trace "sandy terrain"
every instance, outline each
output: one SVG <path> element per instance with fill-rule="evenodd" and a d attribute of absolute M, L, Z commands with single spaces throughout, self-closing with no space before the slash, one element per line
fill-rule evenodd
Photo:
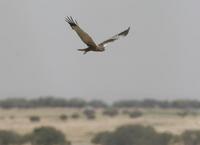
<path fill-rule="evenodd" d="M 135 119 L 131 118 L 126 115 L 121 114 L 115 117 L 106 117 L 101 114 L 102 110 L 97 110 L 97 118 L 94 120 L 88 120 L 83 116 L 82 111 L 78 109 L 50 108 L 41 108 L 39 109 L 12 109 L 8 110 L 0 109 L 0 129 L 13 130 L 19 133 L 24 134 L 32 131 L 35 127 L 46 126 L 52 126 L 60 130 L 65 133 L 67 138 L 73 143 L 78 144 L 88 144 L 93 135 L 98 132 L 108 130 L 112 130 L 119 126 L 127 124 L 135 124 L 150 125 L 156 128 L 157 131 L 163 132 L 167 131 L 175 134 L 179 134 L 185 130 L 190 129 L 200 129 L 200 115 L 196 116 L 180 117 L 176 115 L 177 110 L 142 110 L 145 112 L 143 116 Z M 69 116 L 75 112 L 81 113 L 81 118 L 75 120 L 75 119 L 70 118 L 66 121 L 62 121 L 59 117 L 61 114 L 65 114 Z M 33 115 L 40 116 L 41 120 L 40 122 L 30 122 L 29 117 Z"/>

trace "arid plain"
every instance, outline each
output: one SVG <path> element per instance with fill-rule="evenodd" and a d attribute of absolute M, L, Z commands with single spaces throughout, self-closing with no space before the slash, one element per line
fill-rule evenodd
<path fill-rule="evenodd" d="M 97 133 L 102 131 L 113 130 L 117 127 L 122 125 L 133 124 L 139 124 L 147 126 L 153 126 L 159 132 L 170 132 L 174 134 L 179 134 L 188 129 L 200 129 L 200 116 L 197 110 L 197 115 L 189 115 L 185 117 L 178 116 L 177 113 L 181 110 L 173 109 L 140 109 L 143 113 L 142 117 L 135 118 L 131 118 L 127 115 L 123 114 L 123 109 L 119 109 L 119 115 L 112 117 L 102 115 L 103 109 L 96 109 L 96 119 L 88 120 L 83 114 L 83 109 L 58 108 L 38 108 L 34 109 L 0 109 L 0 130 L 11 130 L 21 134 L 25 134 L 32 131 L 35 127 L 48 126 L 54 127 L 59 130 L 63 132 L 66 136 L 66 138 L 70 140 L 73 144 L 91 144 L 90 141 L 93 136 Z M 30 116 L 40 116 L 40 121 L 36 122 L 30 122 Z M 80 118 L 74 119 L 70 117 L 74 112 L 80 114 Z M 60 119 L 60 116 L 64 114 L 69 116 L 67 120 L 64 121 Z"/>

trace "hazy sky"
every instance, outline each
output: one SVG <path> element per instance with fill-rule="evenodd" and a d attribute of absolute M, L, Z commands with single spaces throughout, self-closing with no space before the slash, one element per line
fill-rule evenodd
<path fill-rule="evenodd" d="M 112 0 L 0 0 L 0 72 L 0 97 L 7 97 L 19 96 L 28 97 L 34 97 L 52 95 L 69 98 L 74 97 L 93 98 L 115 100 L 119 98 L 157 98 L 161 99 L 184 98 L 196 98 L 200 97 L 200 68 L 199 64 L 200 60 L 200 1 L 196 0 L 126 0 L 122 1 Z M 72 30 L 64 20 L 64 16 L 73 16 L 79 22 L 80 26 L 94 38 L 96 42 L 100 42 L 121 31 L 131 26 L 130 34 L 125 38 L 110 44 L 105 52 L 99 53 L 89 52 L 86 56 L 76 50 L 87 47 Z"/>

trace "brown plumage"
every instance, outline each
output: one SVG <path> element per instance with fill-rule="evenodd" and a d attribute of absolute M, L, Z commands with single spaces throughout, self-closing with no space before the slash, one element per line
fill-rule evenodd
<path fill-rule="evenodd" d="M 84 53 L 82 54 L 85 54 L 90 51 L 93 51 L 100 52 L 104 51 L 107 44 L 114 41 L 119 39 L 120 37 L 124 37 L 129 33 L 130 27 L 124 31 L 116 35 L 115 35 L 107 40 L 106 40 L 101 43 L 97 45 L 91 37 L 85 32 L 80 28 L 76 20 L 75 20 L 70 16 L 71 17 L 66 17 L 65 20 L 71 27 L 76 32 L 80 38 L 88 47 L 84 49 L 78 49 L 79 51 L 83 51 Z"/>

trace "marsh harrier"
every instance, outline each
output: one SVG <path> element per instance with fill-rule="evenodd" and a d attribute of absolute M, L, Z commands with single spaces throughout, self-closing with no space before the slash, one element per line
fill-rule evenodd
<path fill-rule="evenodd" d="M 70 25 L 73 30 L 75 30 L 78 35 L 81 39 L 88 47 L 83 49 L 78 49 L 79 51 L 83 51 L 84 53 L 82 54 L 85 54 L 90 51 L 92 51 L 101 52 L 105 50 L 105 48 L 107 45 L 109 43 L 119 39 L 119 38 L 124 37 L 129 33 L 130 27 L 124 31 L 116 35 L 115 35 L 99 44 L 96 44 L 89 34 L 88 34 L 81 29 L 78 24 L 76 20 L 75 20 L 70 16 L 71 17 L 66 17 L 65 20 Z"/>

